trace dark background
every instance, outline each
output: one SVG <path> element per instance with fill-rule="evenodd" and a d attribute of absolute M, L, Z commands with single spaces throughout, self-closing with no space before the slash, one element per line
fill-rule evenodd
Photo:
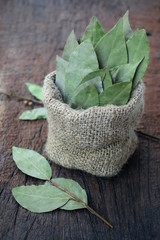
<path fill-rule="evenodd" d="M 87 192 L 90 206 L 96 210 L 114 225 L 114 229 L 110 229 L 100 220 L 85 210 L 69 211 L 57 210 L 53 212 L 42 214 L 35 214 L 28 211 L 18 205 L 11 193 L 12 188 L 21 185 L 37 184 L 41 182 L 20 172 L 13 161 L 11 150 L 13 146 L 28 148 L 44 154 L 44 147 L 47 136 L 47 120 L 29 121 L 19 121 L 18 117 L 23 111 L 31 108 L 14 99 L 9 99 L 1 93 L 0 98 L 0 134 L 1 138 L 0 145 L 0 240 L 7 240 L 33 240 L 60 240 L 80 240 L 85 239 L 98 240 L 160 240 L 160 234 L 160 173 L 160 142 L 139 135 L 139 143 L 135 153 L 124 167 L 118 176 L 111 178 L 99 178 L 80 171 L 66 169 L 52 163 L 53 177 L 60 177 L 71 178 L 77 181 Z M 106 32 L 111 28 L 126 11 L 130 9 L 130 22 L 133 29 L 140 28 L 146 28 L 151 49 L 149 66 L 143 79 L 146 87 L 145 96 L 145 111 L 138 129 L 149 134 L 160 136 L 160 34 L 160 1 L 152 0 L 128 0 L 122 1 L 118 0 L 72 1 L 66 0 L 62 1 L 38 0 L 23 1 L 9 0 L 0 0 L 0 75 L 1 91 L 14 92 L 20 96 L 31 97 L 24 83 L 29 82 L 43 85 L 44 76 L 55 69 L 56 54 L 61 56 L 65 42 L 72 29 L 74 28 L 77 38 L 81 37 L 92 15 L 96 15 Z"/>

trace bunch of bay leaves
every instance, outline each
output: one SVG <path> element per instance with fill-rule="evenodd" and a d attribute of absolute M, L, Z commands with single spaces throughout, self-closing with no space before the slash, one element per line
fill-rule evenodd
<path fill-rule="evenodd" d="M 134 90 L 142 78 L 148 65 L 149 55 L 149 46 L 145 29 L 140 30 L 138 29 L 133 33 L 129 23 L 128 14 L 128 10 L 123 17 L 119 19 L 118 23 L 106 34 L 95 16 L 92 18 L 84 33 L 83 37 L 77 41 L 77 40 L 73 30 L 70 34 L 65 45 L 62 58 L 57 55 L 56 62 L 56 80 L 55 82 L 60 91 L 65 103 L 69 104 L 73 108 L 79 109 L 81 108 L 86 109 L 93 106 L 103 106 L 109 104 L 117 105 L 118 106 L 127 104 Z"/>

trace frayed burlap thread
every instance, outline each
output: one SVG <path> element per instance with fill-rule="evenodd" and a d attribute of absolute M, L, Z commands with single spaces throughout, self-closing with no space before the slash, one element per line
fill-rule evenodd
<path fill-rule="evenodd" d="M 137 137 L 134 131 L 142 116 L 144 105 L 144 85 L 142 81 L 139 84 L 127 105 L 120 106 L 108 105 L 103 107 L 95 106 L 85 110 L 82 109 L 78 110 L 73 109 L 68 105 L 63 102 L 61 95 L 55 83 L 56 72 L 53 72 L 45 77 L 43 88 L 43 99 L 44 105 L 47 111 L 48 129 L 48 136 L 46 146 L 46 151 L 49 158 L 56 163 L 65 167 L 83 170 L 94 175 L 107 177 L 116 175 L 121 169 L 123 165 L 134 152 L 137 144 Z"/>

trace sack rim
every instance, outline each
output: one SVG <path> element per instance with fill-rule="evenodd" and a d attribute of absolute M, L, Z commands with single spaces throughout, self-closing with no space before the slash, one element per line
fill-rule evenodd
<path fill-rule="evenodd" d="M 134 91 L 130 99 L 127 104 L 119 106 L 113 105 L 114 104 L 109 104 L 102 106 L 93 106 L 86 109 L 75 109 L 71 108 L 68 104 L 63 101 L 61 94 L 58 88 L 54 82 L 53 79 L 56 75 L 56 71 L 52 71 L 54 72 L 51 72 L 45 76 L 43 90 L 43 101 L 46 107 L 48 106 L 50 109 L 54 109 L 55 104 L 60 104 L 62 108 L 64 108 L 67 112 L 67 110 L 74 113 L 74 114 L 77 113 L 77 114 L 86 113 L 92 111 L 94 108 L 94 111 L 98 110 L 102 110 L 103 111 L 104 109 L 110 111 L 111 108 L 112 110 L 112 111 L 116 110 L 124 111 L 128 109 L 130 107 L 136 104 L 139 98 L 139 95 L 142 96 L 144 95 L 144 89 L 145 87 L 143 82 L 142 79 L 140 81 L 138 85 Z M 53 86 L 55 90 L 56 88 L 57 93 L 58 93 L 56 97 L 53 97 Z M 45 92 L 44 90 L 45 87 Z M 49 87 L 50 85 L 50 89 Z"/>

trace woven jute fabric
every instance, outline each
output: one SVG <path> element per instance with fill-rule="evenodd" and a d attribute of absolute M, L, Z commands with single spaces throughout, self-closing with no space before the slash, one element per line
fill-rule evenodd
<path fill-rule="evenodd" d="M 85 110 L 81 109 L 79 110 L 73 109 L 68 105 L 63 102 L 61 95 L 55 83 L 56 72 L 53 72 L 45 77 L 43 88 L 43 99 L 44 105 L 47 111 L 48 129 L 48 136 L 46 146 L 46 151 L 49 158 L 56 163 L 68 168 L 81 169 L 94 175 L 107 177 L 116 175 L 121 169 L 123 165 L 134 152 L 137 144 L 137 137 L 134 131 L 142 116 L 144 105 L 144 85 L 142 81 L 139 84 L 127 105 L 120 106 L 108 105 L 101 107 L 95 106 Z"/>

